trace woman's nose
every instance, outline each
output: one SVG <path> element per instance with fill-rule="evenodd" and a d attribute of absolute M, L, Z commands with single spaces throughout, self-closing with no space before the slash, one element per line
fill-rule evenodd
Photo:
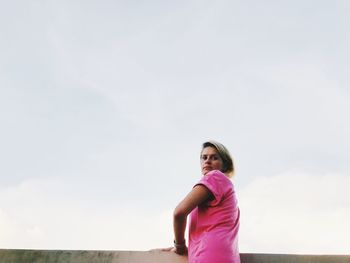
<path fill-rule="evenodd" d="M 210 163 L 211 161 L 211 159 L 212 158 L 208 157 L 206 158 L 204 163 Z"/>

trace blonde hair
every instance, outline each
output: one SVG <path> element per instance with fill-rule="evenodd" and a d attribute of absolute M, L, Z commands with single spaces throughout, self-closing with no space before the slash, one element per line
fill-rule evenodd
<path fill-rule="evenodd" d="M 212 147 L 216 149 L 219 155 L 222 160 L 223 164 L 223 166 L 221 171 L 226 174 L 229 178 L 232 178 L 234 174 L 234 166 L 233 159 L 227 148 L 222 144 L 218 142 L 212 140 L 208 141 L 207 141 L 202 144 L 202 148 L 201 153 L 205 147 Z"/>

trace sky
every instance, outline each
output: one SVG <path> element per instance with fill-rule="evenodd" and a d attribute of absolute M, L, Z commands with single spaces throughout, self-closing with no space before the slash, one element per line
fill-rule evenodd
<path fill-rule="evenodd" d="M 241 211 L 240 252 L 252 253 L 350 254 L 350 193 L 348 189 L 350 182 L 350 123 L 348 115 L 350 111 L 350 3 L 344 0 L 242 1 L 85 1 L 1 0 L 0 19 L 0 248 L 144 250 L 172 246 L 172 211 L 200 178 L 199 155 L 202 142 L 212 139 L 222 142 L 234 157 L 236 174 L 233 180 Z"/>

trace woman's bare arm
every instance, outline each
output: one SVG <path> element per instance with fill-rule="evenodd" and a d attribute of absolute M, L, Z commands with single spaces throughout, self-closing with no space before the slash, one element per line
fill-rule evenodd
<path fill-rule="evenodd" d="M 184 235 L 186 227 L 186 220 L 189 213 L 196 207 L 206 201 L 210 198 L 212 198 L 212 194 L 205 186 L 201 185 L 196 185 L 192 190 L 177 206 L 174 211 L 174 219 L 173 224 L 174 230 L 175 240 L 174 240 L 176 244 L 184 244 L 185 239 Z M 183 254 L 182 251 L 176 251 L 182 249 L 178 249 L 174 251 L 180 254 Z"/>

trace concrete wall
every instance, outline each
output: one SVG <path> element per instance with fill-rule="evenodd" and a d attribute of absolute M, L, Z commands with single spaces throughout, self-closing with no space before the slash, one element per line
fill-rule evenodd
<path fill-rule="evenodd" d="M 187 258 L 173 253 L 157 251 L 74 251 L 52 250 L 12 250 L 0 249 L 0 263 L 125 263 L 187 263 Z M 293 255 L 261 254 L 241 253 L 241 263 L 350 263 L 350 255 L 345 256 L 337 255 Z M 216 263 L 214 262 L 207 262 L 210 263 Z"/>

